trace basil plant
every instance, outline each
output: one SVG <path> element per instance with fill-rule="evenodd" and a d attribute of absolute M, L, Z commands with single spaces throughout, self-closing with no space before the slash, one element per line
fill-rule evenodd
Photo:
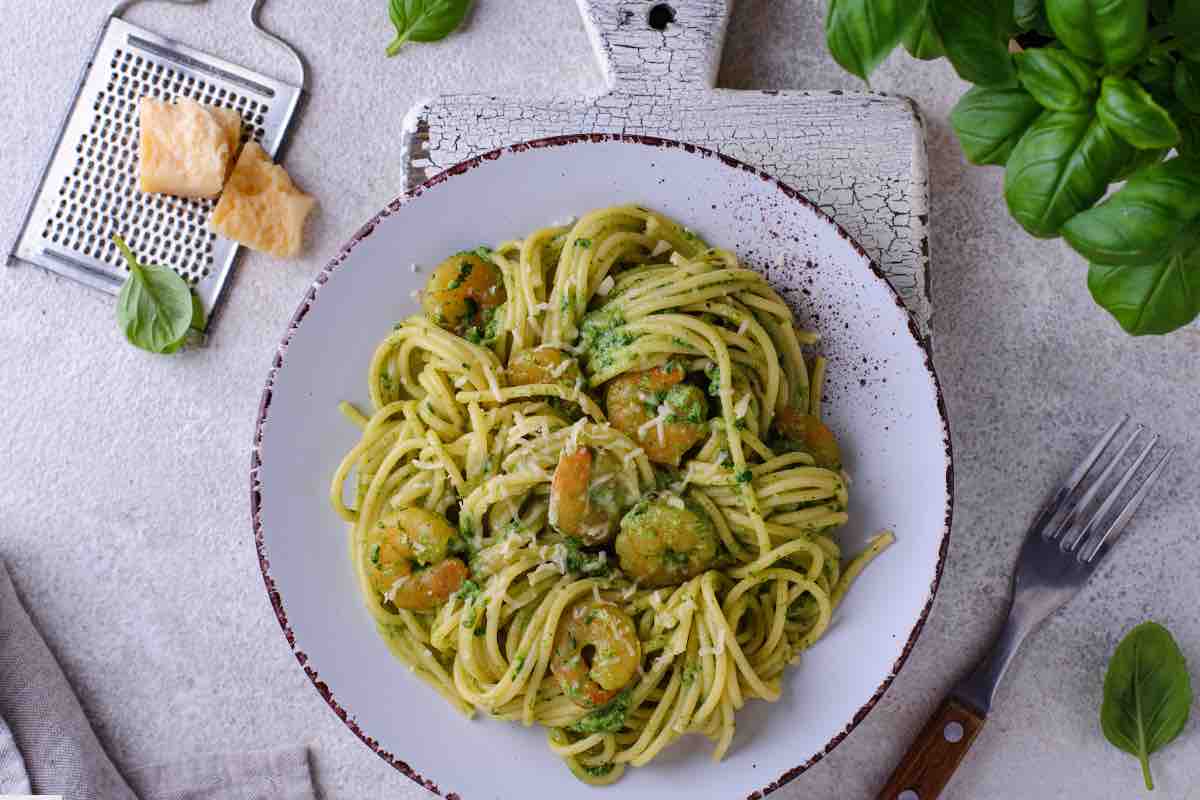
<path fill-rule="evenodd" d="M 829 0 L 825 34 L 832 55 L 845 69 L 865 79 L 899 43 L 919 59 L 947 58 L 961 78 L 974 84 L 955 106 L 950 120 L 969 161 L 1005 168 L 1004 194 L 1011 214 L 1031 235 L 1044 238 L 1062 237 L 1089 262 L 1088 285 L 1094 299 L 1132 335 L 1163 334 L 1187 325 L 1200 314 L 1200 0 Z M 1124 184 L 1109 195 L 1111 184 Z"/>

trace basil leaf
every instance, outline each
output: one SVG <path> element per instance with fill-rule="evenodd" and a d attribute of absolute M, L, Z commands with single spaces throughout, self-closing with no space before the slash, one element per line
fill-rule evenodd
<path fill-rule="evenodd" d="M 949 117 L 968 160 L 975 164 L 1005 164 L 1017 143 L 1028 128 L 1042 112 L 1042 108 L 1030 94 L 1022 89 L 994 89 L 974 87 L 961 97 Z"/>
<path fill-rule="evenodd" d="M 1145 264 L 1163 260 L 1173 251 L 1186 229 L 1200 221 L 1200 162 L 1182 158 L 1175 159 L 1144 169 L 1129 180 L 1127 184 L 1103 203 L 1076 216 L 1063 226 L 1062 235 L 1073 248 L 1094 264 L 1115 265 Z"/>
<path fill-rule="evenodd" d="M 1056 111 L 1085 111 L 1090 105 L 1099 80 L 1095 71 L 1085 62 L 1066 51 L 1047 48 L 1038 48 L 1017 53 L 1014 57 L 1019 81 L 1042 106 Z"/>
<path fill-rule="evenodd" d="M 830 0 L 825 19 L 826 42 L 832 56 L 846 70 L 865 80 L 892 51 L 910 29 L 921 21 L 924 0 Z"/>
<path fill-rule="evenodd" d="M 1013 9 L 1015 25 L 1023 32 L 1038 30 L 1046 27 L 1047 23 L 1044 0 L 1015 0 Z"/>
<path fill-rule="evenodd" d="M 1160 163 L 1170 153 L 1170 148 L 1159 148 L 1157 149 L 1133 149 L 1131 154 L 1125 166 L 1114 178 L 1114 182 L 1119 182 L 1127 180 L 1136 174 L 1147 168 Z"/>
<path fill-rule="evenodd" d="M 1176 36 L 1184 57 L 1194 61 L 1200 61 L 1200 0 L 1176 0 L 1169 25 L 1170 31 Z"/>
<path fill-rule="evenodd" d="M 1185 61 L 1181 61 L 1176 65 L 1173 84 L 1175 95 L 1188 110 L 1194 113 L 1200 113 L 1200 64 Z"/>
<path fill-rule="evenodd" d="M 1126 66 L 1138 60 L 1148 42 L 1148 0 L 1046 0 L 1047 15 L 1051 26 L 1059 40 L 1073 53 L 1081 58 L 1115 67 Z"/>
<path fill-rule="evenodd" d="M 1179 140 L 1180 134 L 1169 113 L 1157 103 L 1136 81 L 1126 78 L 1106 77 L 1103 82 L 1100 97 L 1096 108 L 1098 116 L 1109 129 L 1134 146 L 1143 149 L 1149 149 L 1174 146 Z"/>
<path fill-rule="evenodd" d="M 428 42 L 441 40 L 458 28 L 464 21 L 472 0 L 390 0 L 389 12 L 391 20 L 396 29 L 396 38 L 388 47 L 386 52 L 389 57 L 395 56 L 407 41 Z"/>
<path fill-rule="evenodd" d="M 957 0 L 931 0 L 931 18 L 947 57 L 960 77 L 974 84 L 991 87 L 1009 87 L 1015 85 L 1016 74 L 1008 47 L 1012 16 L 1011 0 L 974 0 L 968 4 Z"/>
<path fill-rule="evenodd" d="M 130 273 L 120 293 L 117 308 L 118 322 L 129 342 L 142 349 L 159 354 L 176 352 L 186 337 L 194 316 L 193 295 L 186 281 L 170 268 L 141 264 L 120 237 L 113 238 L 129 266 Z"/>
<path fill-rule="evenodd" d="M 1100 714 L 1103 733 L 1111 744 L 1139 759 L 1147 790 L 1154 789 L 1147 757 L 1175 739 L 1186 725 L 1193 699 L 1193 692 L 1185 658 L 1170 633 L 1162 625 L 1146 621 L 1132 629 L 1118 645 L 1109 663 L 1105 676 L 1103 701 Z"/>
<path fill-rule="evenodd" d="M 1128 163 L 1130 148 L 1093 115 L 1068 112 L 1045 111 L 1030 127 L 1015 147 L 1007 163 L 1005 182 L 1005 195 L 1011 215 L 1032 235 L 1045 238 L 1054 237 L 1067 220 L 1092 205 L 1103 196 L 1109 183 Z"/>
<path fill-rule="evenodd" d="M 930 18 L 929 0 L 923 3 L 919 20 L 906 31 L 902 38 L 905 49 L 915 58 L 923 60 L 933 60 L 941 57 L 945 54 L 940 40 Z"/>
<path fill-rule="evenodd" d="M 1181 134 L 1181 140 L 1176 146 L 1176 150 L 1180 155 L 1195 158 L 1200 156 L 1200 116 L 1188 114 L 1178 111 L 1173 115 Z"/>
<path fill-rule="evenodd" d="M 1156 102 L 1163 106 L 1169 105 L 1175 97 L 1175 73 L 1176 65 L 1169 55 L 1161 54 L 1152 57 L 1146 62 L 1138 67 L 1135 73 L 1137 81 L 1141 84 Z"/>

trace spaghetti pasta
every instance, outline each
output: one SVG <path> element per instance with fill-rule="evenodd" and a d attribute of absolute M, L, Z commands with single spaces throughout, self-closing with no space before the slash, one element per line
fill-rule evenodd
<path fill-rule="evenodd" d="M 689 732 L 709 736 L 719 760 L 732 744 L 735 714 L 749 698 L 778 699 L 784 670 L 822 635 L 849 584 L 893 538 L 886 531 L 845 565 L 833 532 L 847 520 L 848 492 L 836 440 L 818 417 L 825 360 L 804 353 L 819 337 L 797 329 L 789 307 L 759 274 L 661 214 L 633 205 L 592 211 L 572 224 L 449 258 L 434 272 L 423 296 L 425 314 L 401 321 L 377 348 L 369 368 L 370 415 L 342 406 L 362 435 L 334 472 L 329 501 L 350 526 L 350 554 L 369 610 L 394 655 L 462 712 L 546 726 L 550 747 L 582 781 L 609 784 Z"/>

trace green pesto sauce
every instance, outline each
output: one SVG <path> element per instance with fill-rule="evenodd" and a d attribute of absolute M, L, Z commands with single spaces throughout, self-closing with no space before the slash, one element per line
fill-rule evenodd
<path fill-rule="evenodd" d="M 571 732 L 587 734 L 598 733 L 614 733 L 620 731 L 625 725 L 626 717 L 632 698 L 632 689 L 626 688 L 605 706 L 590 713 L 568 727 Z"/>

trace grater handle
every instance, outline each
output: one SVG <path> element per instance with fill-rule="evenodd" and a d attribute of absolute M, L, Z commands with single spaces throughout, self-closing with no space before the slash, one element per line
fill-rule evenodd
<path fill-rule="evenodd" d="M 110 12 L 110 17 L 119 17 L 131 7 L 142 0 L 119 0 L 115 4 Z M 178 5 L 198 5 L 207 2 L 207 0 L 158 0 L 161 2 L 166 2 Z"/>
<path fill-rule="evenodd" d="M 710 89 L 715 86 L 728 18 L 733 0 L 670 0 L 666 2 L 631 3 L 626 0 L 577 0 L 609 86 L 619 86 L 634 94 L 666 95 L 677 89 Z"/>
<path fill-rule="evenodd" d="M 265 28 L 260 19 L 262 6 L 266 0 L 252 0 L 249 15 L 250 23 L 259 35 L 287 53 L 292 59 L 300 77 L 298 86 L 303 92 L 308 92 L 309 88 L 307 67 L 301 54 L 295 47 L 281 37 Z M 190 0 L 182 0 L 186 3 Z"/>
<path fill-rule="evenodd" d="M 291 57 L 299 75 L 299 87 L 303 92 L 308 92 L 308 71 L 302 56 L 296 48 L 284 39 L 265 28 L 261 21 L 261 11 L 265 0 L 252 0 L 249 11 L 249 19 L 250 23 L 258 35 L 281 49 Z M 110 13 L 110 17 L 121 17 L 129 8 L 144 0 L 117 0 Z M 200 5 L 208 0 L 155 0 L 159 2 L 165 2 L 177 5 Z"/>

